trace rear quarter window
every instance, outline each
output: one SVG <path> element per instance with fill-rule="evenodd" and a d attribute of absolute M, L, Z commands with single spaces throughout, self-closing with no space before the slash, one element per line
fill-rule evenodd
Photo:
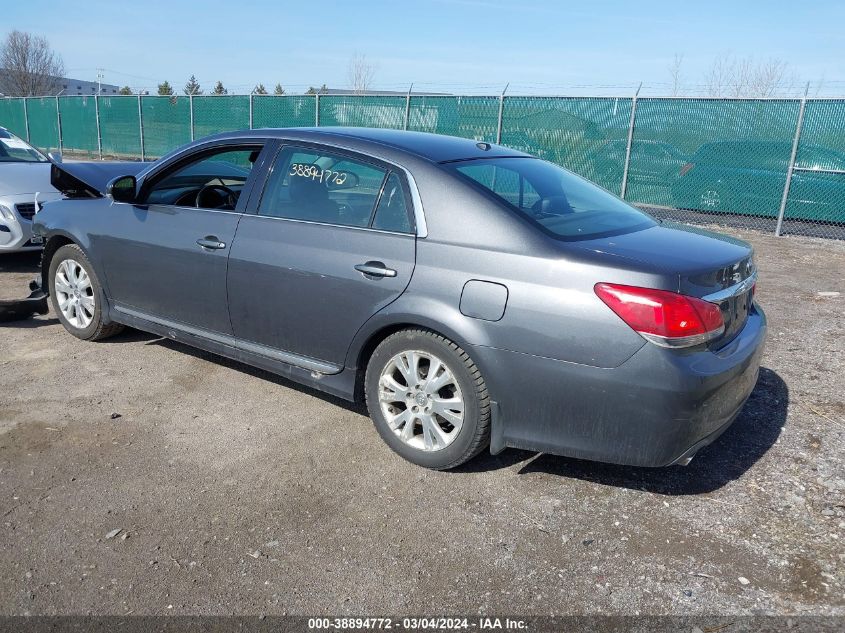
<path fill-rule="evenodd" d="M 517 212 L 544 232 L 555 238 L 566 240 L 590 239 L 642 230 L 656 224 L 652 218 L 596 185 L 556 165 L 534 158 L 494 158 L 454 162 L 446 166 L 475 187 L 483 190 Z"/>

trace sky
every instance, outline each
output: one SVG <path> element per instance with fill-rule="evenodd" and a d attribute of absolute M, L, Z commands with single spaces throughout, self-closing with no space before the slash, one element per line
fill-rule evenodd
<path fill-rule="evenodd" d="M 192 73 L 207 91 L 220 79 L 230 92 L 247 93 L 260 81 L 270 90 L 279 81 L 289 93 L 302 93 L 310 86 L 349 87 L 349 60 L 357 53 L 374 66 L 373 89 L 404 90 L 413 82 L 415 90 L 497 94 L 508 85 L 508 94 L 630 95 L 642 81 L 644 94 L 670 94 L 672 78 L 669 69 L 676 54 L 681 55 L 680 92 L 691 94 L 701 90 L 715 58 L 727 56 L 765 60 L 775 58 L 788 63 L 798 91 L 812 81 L 811 94 L 845 96 L 845 2 L 830 0 L 819 2 L 737 0 L 659 1 L 592 0 L 588 2 L 537 0 L 356 0 L 352 1 L 218 0 L 186 1 L 57 0 L 0 0 L 0 37 L 13 28 L 45 36 L 63 59 L 68 77 L 95 81 L 100 67 L 106 83 L 151 89 L 166 78 L 179 91 Z"/>

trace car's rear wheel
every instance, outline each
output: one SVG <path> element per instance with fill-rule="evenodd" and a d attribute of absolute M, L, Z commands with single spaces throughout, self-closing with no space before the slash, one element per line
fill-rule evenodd
<path fill-rule="evenodd" d="M 467 461 L 479 453 L 489 444 L 490 422 L 490 404 L 486 386 L 481 373 L 467 353 L 453 342 L 431 331 L 415 329 L 397 332 L 380 343 L 371 356 L 366 370 L 365 391 L 370 415 L 381 437 L 398 454 L 417 465 L 439 470 L 453 468 Z"/>
<path fill-rule="evenodd" d="M 123 329 L 122 325 L 115 323 L 105 323 L 103 317 L 104 296 L 101 285 L 92 266 L 82 250 L 76 244 L 69 244 L 57 249 L 50 263 L 48 278 L 53 309 L 67 331 L 80 339 L 95 341 L 115 335 Z"/>

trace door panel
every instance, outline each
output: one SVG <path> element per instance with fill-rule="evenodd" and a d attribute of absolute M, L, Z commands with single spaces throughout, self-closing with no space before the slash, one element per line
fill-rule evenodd
<path fill-rule="evenodd" d="M 155 316 L 178 321 L 217 332 L 231 334 L 231 329 L 226 302 L 226 264 L 240 214 L 165 205 L 151 205 L 145 208 L 128 204 L 114 204 L 110 210 L 108 224 L 96 240 L 95 251 L 100 254 L 110 297 L 117 307 L 124 306 Z M 209 239 L 223 244 L 222 249 L 199 246 L 196 240 Z"/>
<path fill-rule="evenodd" d="M 245 215 L 239 225 L 229 260 L 228 281 L 229 308 L 235 337 L 342 366 L 351 340 L 367 319 L 399 296 L 409 283 L 415 262 L 415 236 L 250 215 Z M 373 276 L 357 270 L 356 266 L 367 264 L 378 267 L 379 262 L 396 276 Z"/>
<path fill-rule="evenodd" d="M 176 321 L 214 332 L 231 335 L 232 330 L 228 312 L 226 289 L 227 260 L 241 214 L 246 207 L 254 182 L 262 176 L 264 159 L 273 148 L 256 138 L 243 141 L 224 140 L 218 143 L 206 143 L 183 155 L 176 155 L 144 179 L 140 186 L 139 204 L 113 204 L 97 250 L 101 255 L 109 294 L 117 309 L 124 307 L 169 321 Z"/>

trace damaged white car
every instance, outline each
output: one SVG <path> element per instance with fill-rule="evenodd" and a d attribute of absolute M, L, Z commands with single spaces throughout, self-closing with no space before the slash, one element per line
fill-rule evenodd
<path fill-rule="evenodd" d="M 4 128 L 0 127 L 0 253 L 34 250 L 41 248 L 40 238 L 32 238 L 31 227 L 32 219 L 41 204 L 47 201 L 59 199 L 61 195 L 50 183 L 51 162 L 49 158 L 33 147 Z"/>

